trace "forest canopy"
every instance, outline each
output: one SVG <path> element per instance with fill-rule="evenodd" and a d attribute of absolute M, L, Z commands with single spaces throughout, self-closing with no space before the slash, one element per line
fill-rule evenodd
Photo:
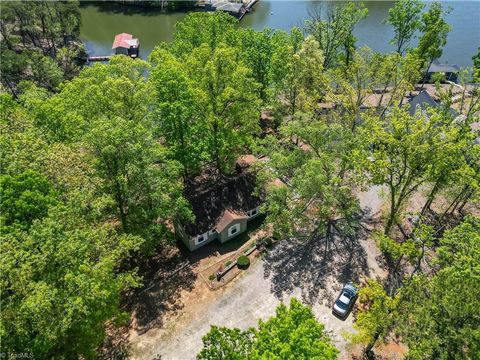
<path fill-rule="evenodd" d="M 326 240 L 329 244 L 360 229 L 362 215 L 358 192 L 374 187 L 382 187 L 387 205 L 375 238 L 393 275 L 388 284 L 371 282 L 361 290 L 360 301 L 367 304 L 357 316 L 358 338 L 370 354 L 373 346 L 395 333 L 408 345 L 410 358 L 449 358 L 478 356 L 478 267 L 479 223 L 475 213 L 480 194 L 478 129 L 480 102 L 478 84 L 479 54 L 474 55 L 474 70 L 461 72 L 455 86 L 440 78 L 429 84 L 424 76 L 432 62 L 441 56 L 449 30 L 442 4 L 408 0 L 395 3 L 386 20 L 394 29 L 395 52 L 383 54 L 357 45 L 352 29 L 369 11 L 356 1 L 321 8 L 301 27 L 288 31 L 239 29 L 235 18 L 225 13 L 190 12 L 177 26 L 172 42 L 159 44 L 146 60 L 114 55 L 109 62 L 81 67 L 84 48 L 80 42 L 78 2 L 3 2 L 0 22 L 2 89 L 0 96 L 0 195 L 2 347 L 9 353 L 31 351 L 39 358 L 95 358 L 105 335 L 105 323 L 121 326 L 129 322 L 121 303 L 128 292 L 143 285 L 137 264 L 175 242 L 174 222 L 194 219 L 184 192 L 197 176 L 207 173 L 219 181 L 235 174 L 237 157 L 249 153 L 269 160 L 259 169 L 258 186 L 280 178 L 284 186 L 268 188 L 264 206 L 265 223 L 275 228 L 275 236 L 282 239 Z M 280 358 L 336 358 L 337 352 L 309 308 L 294 300 L 289 306 L 279 306 L 276 316 L 247 331 L 215 327 L 206 335 L 200 358 Z M 437 106 L 410 110 L 411 99 L 425 91 L 435 95 Z M 405 220 L 413 196 L 421 200 L 417 223 L 411 231 Z"/>

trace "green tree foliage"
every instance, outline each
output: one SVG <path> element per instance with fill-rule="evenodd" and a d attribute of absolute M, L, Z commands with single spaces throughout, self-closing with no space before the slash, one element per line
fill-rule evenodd
<path fill-rule="evenodd" d="M 64 86 L 58 94 L 50 96 L 37 87 L 27 83 L 19 104 L 6 94 L 1 96 L 2 192 L 2 247 L 2 318 L 1 333 L 3 350 L 9 353 L 31 351 L 41 358 L 57 357 L 61 358 L 94 357 L 96 349 L 103 339 L 105 321 L 126 319 L 119 309 L 121 293 L 140 282 L 128 265 L 131 256 L 139 251 L 147 251 L 167 239 L 166 222 L 188 207 L 183 198 L 179 164 L 169 159 L 166 150 L 153 136 L 153 127 L 145 112 L 149 104 L 145 75 L 146 64 L 126 58 L 116 58 L 108 65 L 95 66 L 84 70 L 80 76 Z M 124 202 L 126 228 L 122 228 L 118 198 Z"/>
<path fill-rule="evenodd" d="M 398 331 L 409 347 L 409 357 L 416 359 L 429 358 L 446 359 L 477 358 L 480 354 L 479 342 L 480 338 L 480 320 L 478 316 L 478 294 L 480 290 L 480 222 L 478 218 L 469 217 L 461 224 L 448 232 L 441 238 L 438 250 L 438 265 L 440 269 L 431 280 L 426 275 L 416 276 L 410 285 L 401 290 L 400 295 L 403 299 L 398 310 L 399 314 L 408 314 L 408 316 L 399 316 Z"/>
<path fill-rule="evenodd" d="M 154 124 L 157 135 L 164 139 L 170 150 L 171 156 L 182 164 L 186 177 L 199 171 L 203 161 L 204 143 L 203 139 L 205 132 L 200 96 L 202 95 L 188 77 L 184 65 L 167 51 L 159 49 L 153 55 L 158 64 L 152 72 L 150 79 L 154 92 Z"/>
<path fill-rule="evenodd" d="M 1 265 L 2 312 L 0 335 L 2 339 L 2 351 L 9 353 L 33 352 L 38 358 L 49 358 L 53 356 L 61 358 L 93 357 L 96 347 L 102 342 L 104 322 L 109 319 L 114 318 L 121 320 L 122 314 L 118 307 L 121 291 L 138 284 L 138 279 L 131 272 L 117 273 L 118 263 L 141 245 L 141 239 L 126 235 L 117 236 L 112 228 L 107 226 L 92 227 L 67 208 L 61 207 L 51 208 L 47 217 L 34 221 L 28 232 L 20 231 L 13 233 L 2 234 L 1 248 L 2 258 Z"/>
<path fill-rule="evenodd" d="M 377 341 L 385 338 L 391 331 L 393 320 L 393 311 L 396 305 L 396 299 L 388 296 L 383 287 L 377 280 L 369 279 L 367 284 L 359 290 L 358 299 L 362 309 L 358 314 L 354 326 L 358 333 L 351 336 L 351 340 L 356 343 L 361 343 L 366 344 L 365 353 L 370 356 L 372 355 L 372 350 Z"/>
<path fill-rule="evenodd" d="M 360 291 L 359 298 L 361 311 L 357 316 L 356 326 L 359 331 L 355 339 L 367 344 L 367 351 L 371 350 L 378 340 L 384 340 L 392 332 L 401 337 L 408 347 L 408 359 L 453 359 L 476 358 L 480 353 L 479 343 L 480 335 L 479 331 L 480 321 L 477 310 L 480 279 L 479 257 L 480 253 L 480 224 L 478 218 L 467 217 L 460 225 L 446 232 L 439 242 L 438 255 L 434 262 L 436 269 L 432 274 L 425 273 L 413 274 L 391 298 L 379 283 L 371 281 Z M 416 238 L 428 239 L 430 235 L 422 229 Z"/>
<path fill-rule="evenodd" d="M 251 141 L 253 135 L 259 132 L 258 120 L 260 115 L 260 104 L 257 93 L 258 85 L 253 78 L 250 69 L 237 61 L 238 54 L 234 48 L 221 44 L 212 51 L 208 46 L 204 45 L 194 50 L 187 60 L 187 65 L 190 77 L 197 85 L 201 93 L 203 118 L 206 126 L 204 138 L 208 155 L 221 173 L 229 172 L 238 156 Z"/>
<path fill-rule="evenodd" d="M 419 29 L 421 24 L 421 14 L 425 5 L 418 0 L 403 0 L 401 1 L 397 1 L 393 7 L 389 9 L 388 17 L 386 20 L 394 29 L 395 36 L 390 43 L 396 46 L 396 52 L 402 55 L 408 48 L 410 41 L 414 38 L 415 34 Z"/>
<path fill-rule="evenodd" d="M 239 31 L 240 43 L 243 61 L 246 64 L 251 68 L 254 79 L 260 84 L 259 91 L 259 96 L 263 101 L 267 101 L 267 91 L 271 81 L 271 73 L 272 61 L 271 61 L 273 54 L 276 50 L 276 44 L 272 39 L 273 31 L 267 28 L 259 32 L 252 29 L 247 29 Z"/>
<path fill-rule="evenodd" d="M 324 60 L 323 64 L 324 68 L 330 68 L 336 66 L 341 59 L 344 64 L 348 65 L 355 50 L 355 45 L 356 39 L 353 34 L 354 27 L 360 20 L 367 16 L 368 11 L 361 2 L 348 2 L 339 4 L 331 3 L 322 3 L 313 9 L 310 15 L 311 18 L 305 22 L 305 28 L 306 32 L 314 37 L 320 45 L 320 47 L 324 54 Z"/>
<path fill-rule="evenodd" d="M 301 304 L 298 300 L 292 299 L 289 307 L 282 304 L 277 307 L 275 316 L 265 321 L 259 321 L 258 329 L 250 329 L 244 332 L 238 329 L 220 328 L 213 326 L 209 333 L 203 337 L 204 347 L 197 357 L 201 359 L 332 359 L 336 359 L 338 351 L 331 343 L 324 330 L 324 326 L 317 321 L 310 308 Z"/>
<path fill-rule="evenodd" d="M 331 75 L 332 91 L 328 92 L 326 96 L 326 100 L 338 104 L 338 108 L 342 113 L 345 123 L 348 123 L 351 131 L 355 131 L 357 124 L 361 119 L 361 109 L 371 95 L 386 82 L 391 83 L 392 74 L 389 72 L 387 76 L 391 78 L 386 80 L 385 76 L 388 70 L 386 68 L 390 66 L 388 57 L 374 52 L 367 47 L 362 47 L 352 55 L 351 62 L 347 68 L 331 70 Z"/>
<path fill-rule="evenodd" d="M 361 172 L 357 172 L 356 164 L 350 160 L 354 154 L 358 154 L 363 146 L 362 136 L 354 136 L 349 127 L 344 126 L 341 121 L 341 115 L 332 114 L 327 118 L 323 117 L 317 118 L 306 117 L 290 122 L 281 129 L 282 140 L 274 141 L 268 146 L 271 159 L 267 167 L 268 176 L 281 178 L 287 182 L 287 186 L 270 188 L 267 198 L 268 220 L 275 224 L 275 228 L 284 235 L 301 234 L 329 238 L 344 226 L 349 226 L 356 222 L 359 209 L 358 201 L 351 190 L 362 182 Z"/>
<path fill-rule="evenodd" d="M 135 123 L 143 121 L 147 116 L 147 110 L 151 100 L 150 92 L 147 85 L 146 73 L 149 68 L 148 63 L 123 56 L 114 56 L 107 65 L 98 64 L 84 69 L 79 76 L 63 85 L 60 92 L 44 102 L 40 102 L 33 107 L 36 124 L 43 129 L 47 140 L 53 142 L 72 142 L 77 141 L 94 126 L 95 121 L 106 118 L 112 121 L 117 117 L 131 121 Z"/>
<path fill-rule="evenodd" d="M 86 142 L 88 149 L 94 157 L 93 163 L 98 172 L 99 177 L 103 179 L 104 191 L 115 200 L 116 210 L 124 232 L 129 233 L 142 234 L 148 241 L 148 249 L 152 250 L 165 235 L 165 220 L 170 219 L 175 215 L 188 215 L 185 202 L 182 195 L 182 185 L 179 172 L 180 168 L 176 163 L 166 159 L 165 149 L 153 139 L 149 130 L 140 124 L 120 118 L 106 119 L 97 121 L 93 129 L 86 137 Z"/>
<path fill-rule="evenodd" d="M 195 49 L 203 45 L 207 45 L 212 51 L 220 44 L 224 44 L 235 45 L 237 41 L 236 24 L 236 19 L 225 12 L 221 12 L 210 13 L 206 12 L 200 13 L 194 13 L 188 14 L 184 20 L 176 24 L 173 42 L 171 46 L 174 54 L 181 57 L 189 54 Z"/>
<path fill-rule="evenodd" d="M 190 14 L 177 26 L 173 44 L 155 50 L 149 59 L 156 68 L 152 78 L 159 103 L 155 105 L 157 123 L 164 125 L 159 134 L 170 144 L 178 140 L 174 150 L 175 159 L 182 163 L 186 174 L 193 175 L 205 163 L 213 163 L 221 175 L 231 172 L 236 158 L 252 145 L 253 137 L 261 131 L 258 122 L 260 114 L 261 95 L 265 96 L 266 88 L 269 83 L 269 65 L 263 63 L 265 57 L 261 58 L 256 53 L 258 46 L 263 46 L 262 40 L 270 41 L 270 33 L 266 31 L 261 38 L 248 41 L 235 28 L 235 19 L 223 12 Z M 246 56 L 257 65 L 252 67 L 247 62 Z M 258 77 L 263 84 L 256 83 L 254 76 Z M 168 62 L 171 66 L 167 68 L 164 62 Z M 184 86 L 180 95 L 179 86 Z M 192 157 L 192 151 L 198 155 Z M 159 94 L 166 95 L 159 99 Z"/>
<path fill-rule="evenodd" d="M 441 4 L 437 2 L 432 2 L 429 6 L 428 10 L 422 16 L 422 21 L 420 27 L 420 31 L 421 33 L 416 51 L 418 52 L 419 56 L 424 62 L 425 71 L 428 71 L 428 69 L 434 60 L 440 58 L 443 52 L 443 48 L 446 44 L 448 34 L 452 27 L 445 21 L 445 17 L 449 12 L 448 10 L 444 10 Z"/>
<path fill-rule="evenodd" d="M 449 131 L 456 132 L 450 127 L 451 121 L 444 113 L 431 110 L 425 115 L 419 110 L 411 117 L 405 109 L 394 108 L 383 118 L 374 115 L 367 118 L 366 126 L 363 130 L 370 139 L 372 144 L 371 156 L 366 165 L 369 169 L 374 183 L 387 185 L 389 192 L 390 208 L 385 229 L 385 234 L 390 234 L 393 225 L 398 224 L 404 206 L 410 197 L 420 186 L 428 181 L 430 175 L 438 171 L 438 167 L 442 161 L 447 161 L 448 153 L 445 148 L 446 144 L 455 143 L 455 137 Z"/>
<path fill-rule="evenodd" d="M 0 207 L 1 213 L 0 218 L 3 231 L 7 230 L 3 227 L 17 227 L 23 230 L 27 230 L 35 219 L 41 219 L 47 215 L 48 208 L 57 203 L 57 196 L 51 183 L 43 176 L 36 172 L 29 170 L 16 176 L 4 175 L 0 176 L 0 194 L 1 202 Z"/>
<path fill-rule="evenodd" d="M 0 26 L 2 55 L 1 63 L 2 83 L 12 94 L 17 95 L 19 91 L 17 87 L 21 80 L 32 80 L 50 90 L 54 90 L 64 78 L 70 78 L 78 73 L 79 68 L 73 64 L 80 61 L 85 50 L 79 41 L 80 17 L 78 1 L 61 1 L 56 2 L 42 1 L 35 2 L 23 1 L 6 1 L 1 4 Z"/>
<path fill-rule="evenodd" d="M 203 348 L 197 357 L 200 359 L 239 360 L 250 358 L 254 339 L 254 335 L 251 329 L 245 331 L 235 328 L 231 329 L 226 327 L 222 327 L 212 326 L 209 332 L 202 338 L 203 342 Z"/>

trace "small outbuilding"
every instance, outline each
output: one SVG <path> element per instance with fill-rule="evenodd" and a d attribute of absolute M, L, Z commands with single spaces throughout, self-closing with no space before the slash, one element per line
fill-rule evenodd
<path fill-rule="evenodd" d="M 441 63 L 437 60 L 434 60 L 430 66 L 427 73 L 427 81 L 431 81 L 432 80 L 432 76 L 437 73 L 443 73 L 445 76 L 445 80 L 456 82 L 458 77 L 458 74 L 460 70 L 459 66 L 454 64 Z"/>
<path fill-rule="evenodd" d="M 132 34 L 125 33 L 121 33 L 116 35 L 111 49 L 115 50 L 115 54 L 121 54 L 129 56 L 134 58 L 138 57 L 139 53 L 139 39 L 134 38 Z"/>

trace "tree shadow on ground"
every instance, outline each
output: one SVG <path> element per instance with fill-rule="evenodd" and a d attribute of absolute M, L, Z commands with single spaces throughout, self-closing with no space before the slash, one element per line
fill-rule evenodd
<path fill-rule="evenodd" d="M 333 301 L 339 288 L 332 289 L 331 280 L 332 276 L 340 285 L 349 281 L 358 282 L 361 275 L 370 275 L 364 248 L 360 245 L 360 241 L 366 238 L 370 232 L 368 225 L 374 223 L 367 210 L 358 215 L 358 220 L 354 223 L 349 225 L 338 223 L 333 227 L 329 240 L 323 236 L 310 237 L 306 239 L 286 239 L 277 244 L 274 249 L 266 254 L 264 258 L 264 276 L 272 280 L 272 292 L 280 299 L 297 289 L 301 290 L 302 300 L 309 305 L 319 300 L 320 293 L 323 289 L 322 298 Z"/>
<path fill-rule="evenodd" d="M 143 286 L 125 295 L 124 307 L 126 311 L 133 313 L 134 319 L 132 326 L 140 335 L 152 328 L 161 327 L 164 322 L 164 318 L 167 313 L 170 315 L 183 308 L 180 298 L 182 290 L 191 290 L 197 277 L 193 270 L 193 265 L 184 253 L 180 251 L 175 247 L 168 247 L 160 250 L 153 256 L 144 259 L 139 266 L 139 274 L 143 279 Z"/>

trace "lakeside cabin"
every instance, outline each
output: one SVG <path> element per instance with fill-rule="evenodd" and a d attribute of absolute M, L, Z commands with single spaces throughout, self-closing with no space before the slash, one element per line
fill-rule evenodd
<path fill-rule="evenodd" d="M 261 214 L 261 205 L 265 202 L 266 188 L 272 186 L 278 187 L 286 185 L 280 178 L 257 187 L 257 177 L 256 170 L 251 166 L 258 161 L 268 161 L 267 157 L 258 158 L 253 155 L 245 155 L 238 158 L 235 165 L 236 173 L 223 178 L 219 180 L 212 176 L 206 168 L 206 172 L 195 179 L 184 189 L 185 198 L 190 202 L 195 219 L 191 222 L 183 222 L 178 218 L 174 223 L 175 233 L 179 239 L 183 241 L 189 250 L 193 251 L 215 240 L 221 243 L 229 241 L 246 231 L 251 221 Z"/>
<path fill-rule="evenodd" d="M 115 54 L 120 54 L 129 56 L 134 58 L 138 57 L 139 53 L 139 39 L 134 38 L 132 34 L 125 33 L 121 33 L 116 35 L 111 49 L 115 50 Z"/>
<path fill-rule="evenodd" d="M 206 179 L 202 176 L 185 189 L 185 196 L 191 205 L 195 220 L 189 223 L 183 223 L 178 220 L 175 224 L 175 232 L 191 252 L 214 240 L 224 243 L 245 232 L 248 226 L 248 222 L 260 214 L 260 205 L 264 202 L 265 191 L 255 192 L 256 184 L 256 173 L 249 168 L 257 159 L 252 155 L 247 155 L 236 161 L 237 174 L 220 180 Z"/>

